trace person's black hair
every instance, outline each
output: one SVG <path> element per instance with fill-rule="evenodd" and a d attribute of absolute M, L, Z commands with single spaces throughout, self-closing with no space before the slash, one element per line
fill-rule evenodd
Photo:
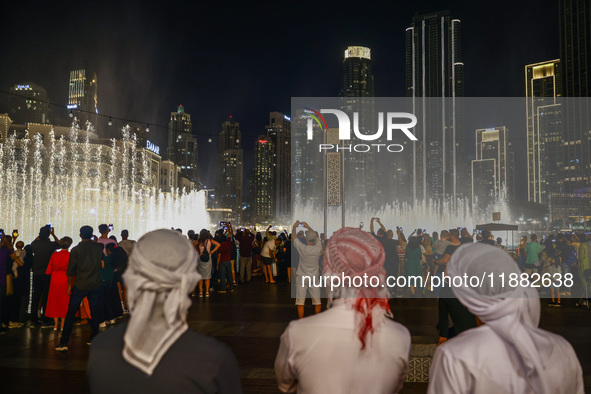
<path fill-rule="evenodd" d="M 109 232 L 109 228 L 107 224 L 100 224 L 98 228 L 99 232 L 102 234 L 107 233 Z"/>
<path fill-rule="evenodd" d="M 549 258 L 550 256 L 551 258 L 556 256 L 556 251 L 553 245 L 552 239 L 551 238 L 547 238 L 544 243 L 545 248 L 544 249 L 544 250 Z"/>
<path fill-rule="evenodd" d="M 211 238 L 211 233 L 206 229 L 202 229 L 198 235 L 196 233 L 194 238 L 198 240 L 200 244 L 204 244 L 207 240 Z"/>
<path fill-rule="evenodd" d="M 414 236 L 409 238 L 407 246 L 407 249 L 413 250 L 417 249 L 420 245 L 420 237 L 419 237 Z"/>
<path fill-rule="evenodd" d="M 106 245 L 105 249 L 111 252 L 113 252 L 117 247 L 117 245 L 113 243 L 110 243 Z"/>
<path fill-rule="evenodd" d="M 117 241 L 117 240 L 116 236 L 112 235 L 113 236 L 109 236 L 109 239 L 111 239 L 115 241 L 116 243 Z"/>
<path fill-rule="evenodd" d="M 41 240 L 45 240 L 49 239 L 50 233 L 50 227 L 48 226 L 43 226 L 39 231 L 39 239 Z"/>
<path fill-rule="evenodd" d="M 121 236 L 124 237 L 128 237 L 129 235 L 129 233 L 127 229 L 125 229 L 121 231 Z"/>
<path fill-rule="evenodd" d="M 80 234 L 81 238 L 87 240 L 92 238 L 94 230 L 93 229 L 91 226 L 85 225 L 80 228 Z"/>

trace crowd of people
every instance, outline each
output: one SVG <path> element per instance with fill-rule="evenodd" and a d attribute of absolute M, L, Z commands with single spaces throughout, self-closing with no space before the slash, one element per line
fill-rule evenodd
<path fill-rule="evenodd" d="M 208 392 L 241 393 L 238 365 L 230 350 L 218 342 L 188 330 L 187 315 L 191 297 L 209 298 L 211 293 L 228 294 L 260 274 L 269 285 L 282 281 L 293 282 L 298 321 L 292 321 L 282 336 L 274 367 L 280 391 L 305 393 L 346 392 L 399 392 L 409 371 L 410 332 L 392 318 L 389 297 L 432 297 L 438 311 L 439 346 L 430 371 L 429 393 L 500 392 L 583 393 L 581 367 L 571 345 L 561 337 L 538 328 L 541 296 L 549 296 L 553 307 L 561 305 L 561 297 L 580 292 L 579 306 L 589 305 L 591 238 L 580 232 L 522 236 L 516 251 L 511 251 L 487 230 L 481 232 L 458 228 L 429 233 L 417 228 L 407 237 L 401 227 L 387 230 L 380 218 L 371 218 L 369 233 L 360 228 L 343 228 L 328 238 L 303 221 L 295 221 L 290 233 L 274 231 L 273 225 L 261 232 L 222 222 L 213 235 L 210 231 L 157 230 L 143 235 L 138 242 L 130 240 L 127 230 L 121 231 L 121 241 L 109 235 L 113 227 L 101 223 L 98 236 L 90 225 L 80 228 L 80 241 L 74 248 L 72 237 L 58 238 L 50 225 L 42 227 L 37 238 L 28 245 L 18 240 L 18 233 L 3 234 L 0 243 L 0 268 L 8 274 L 0 276 L 0 319 L 3 323 L 2 331 L 23 327 L 29 318 L 31 327 L 52 327 L 63 332 L 55 351 L 66 351 L 73 326 L 90 321 L 91 331 L 88 343 L 92 343 L 88 374 L 93 392 L 115 387 L 188 390 L 197 384 Z M 533 281 L 542 274 L 572 275 L 573 286 L 552 285 L 537 289 L 529 285 L 504 286 L 498 282 L 484 287 L 432 285 L 427 278 L 462 275 L 466 273 L 524 274 Z M 379 277 L 381 286 L 352 286 L 343 284 L 331 289 L 306 285 L 304 277 L 369 275 Z M 384 286 L 386 278 L 399 275 L 425 278 L 423 285 L 410 284 L 402 288 Z M 316 315 L 304 318 L 304 306 L 309 293 Z M 130 318 L 122 324 L 113 324 L 130 310 Z M 101 326 L 115 325 L 98 337 Z M 327 310 L 322 312 L 321 297 L 327 298 Z M 187 356 L 204 351 L 213 357 Z"/>
<path fill-rule="evenodd" d="M 4 333 L 9 329 L 21 328 L 26 325 L 30 328 L 43 327 L 52 328 L 56 331 L 62 330 L 62 345 L 66 343 L 74 324 L 91 324 L 93 328 L 93 335 L 108 324 L 114 324 L 116 319 L 127 313 L 125 291 L 121 275 L 124 270 L 135 242 L 128 239 L 128 231 L 123 229 L 119 242 L 115 235 L 109 236 L 111 229 L 107 224 L 98 225 L 99 235 L 94 235 L 94 230 L 89 226 L 82 227 L 79 234 L 81 242 L 72 248 L 73 237 L 65 236 L 60 239 L 49 224 L 41 228 L 36 239 L 26 246 L 23 241 L 18 241 L 18 230 L 9 235 L 0 230 L 0 270 L 4 269 L 8 274 L 0 276 L 0 320 L 2 324 L 0 332 Z"/>

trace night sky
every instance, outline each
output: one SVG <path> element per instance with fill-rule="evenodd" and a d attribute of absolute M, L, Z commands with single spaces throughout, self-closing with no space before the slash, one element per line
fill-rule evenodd
<path fill-rule="evenodd" d="M 47 89 L 51 101 L 66 105 L 69 70 L 85 67 L 98 73 L 100 113 L 167 126 L 170 113 L 180 104 L 192 115 L 194 133 L 218 135 L 222 122 L 230 116 L 241 124 L 245 154 L 245 177 L 249 177 L 253 161 L 252 146 L 257 135 L 262 134 L 270 111 L 290 112 L 290 97 L 336 96 L 340 88 L 343 52 L 349 44 L 371 47 L 377 96 L 400 96 L 404 94 L 405 68 L 404 36 L 413 15 L 448 9 L 462 22 L 462 59 L 465 65 L 465 96 L 524 96 L 524 65 L 559 57 L 557 2 L 553 0 L 478 2 L 474 1 L 304 2 L 160 2 L 156 5 L 135 1 L 89 3 L 79 2 L 2 2 L 0 30 L 1 43 L 0 90 L 6 90 L 15 83 L 34 82 Z M 217 141 L 210 145 L 204 135 L 199 136 L 201 175 L 210 188 L 215 178 Z M 164 147 L 166 139 L 166 130 L 151 126 L 151 138 Z M 100 134 L 115 133 L 117 123 L 111 128 L 99 123 Z M 513 144 L 525 143 L 522 135 Z"/>

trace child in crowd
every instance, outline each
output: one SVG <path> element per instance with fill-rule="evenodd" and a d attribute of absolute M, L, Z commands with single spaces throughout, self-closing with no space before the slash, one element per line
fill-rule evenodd
<path fill-rule="evenodd" d="M 24 246 L 25 246 L 23 241 L 18 241 L 15 246 L 16 246 L 15 254 L 19 257 L 21 261 L 24 261 L 24 259 L 26 255 L 26 251 L 24 250 Z M 13 274 L 15 279 L 18 277 L 18 273 L 17 268 L 18 270 L 19 264 L 15 261 L 14 260 L 12 267 Z"/>

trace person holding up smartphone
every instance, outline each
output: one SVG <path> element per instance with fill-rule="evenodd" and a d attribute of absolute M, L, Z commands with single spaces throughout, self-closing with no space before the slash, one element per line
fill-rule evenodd
<path fill-rule="evenodd" d="M 32 321 L 31 326 L 36 326 L 53 327 L 54 323 L 53 320 L 44 315 L 46 311 L 46 301 L 49 290 L 51 276 L 46 274 L 50 259 L 52 255 L 57 249 L 61 249 L 58 238 L 55 234 L 54 228 L 49 224 L 40 229 L 38 237 L 31 243 L 33 255 L 33 292 L 31 309 Z M 50 236 L 53 237 L 54 242 L 50 240 Z"/>

